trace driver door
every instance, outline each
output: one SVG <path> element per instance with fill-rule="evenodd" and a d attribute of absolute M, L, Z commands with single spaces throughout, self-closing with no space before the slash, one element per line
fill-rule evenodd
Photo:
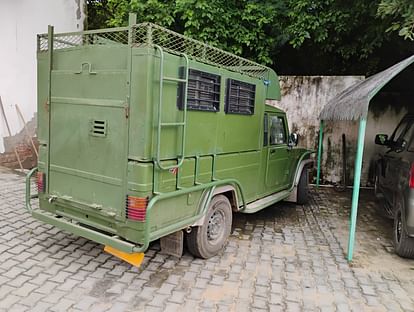
<path fill-rule="evenodd" d="M 288 188 L 289 184 L 290 168 L 290 150 L 288 146 L 288 132 L 285 118 L 281 115 L 268 113 L 269 143 L 267 147 L 267 160 L 266 175 L 265 179 L 266 183 L 266 193 L 272 193 Z"/>

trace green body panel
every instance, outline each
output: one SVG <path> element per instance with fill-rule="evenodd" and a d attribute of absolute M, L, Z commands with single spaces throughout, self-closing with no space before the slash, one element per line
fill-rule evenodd
<path fill-rule="evenodd" d="M 40 146 L 39 148 L 44 144 L 48 142 L 49 131 L 48 122 L 47 106 L 48 102 L 48 75 L 49 69 L 48 62 L 48 58 L 46 53 L 38 53 L 37 60 L 37 110 L 39 113 L 37 117 L 39 127 L 37 129 L 37 134 Z M 47 155 L 43 155 L 43 157 L 39 157 L 39 161 L 47 161 Z"/>
<path fill-rule="evenodd" d="M 269 99 L 276 100 L 280 100 L 281 98 L 281 94 L 280 90 L 279 79 L 276 73 L 272 70 L 268 71 L 268 83 L 266 93 L 266 98 Z"/>
<path fill-rule="evenodd" d="M 244 81 L 256 85 L 255 114 L 250 116 L 225 114 L 223 104 L 218 112 L 189 111 L 187 121 L 187 135 L 185 149 L 185 157 L 210 154 L 227 153 L 260 149 L 261 139 L 259 125 L 262 121 L 265 98 L 267 88 L 262 81 L 237 73 L 196 62 L 190 60 L 190 68 L 219 75 L 221 79 L 220 102 L 224 103 L 225 96 L 226 80 L 230 78 Z M 154 156 L 156 147 L 156 132 L 154 128 L 156 123 L 157 109 L 156 103 L 160 100 L 159 95 L 159 79 L 158 74 L 160 70 L 159 57 L 154 49 L 144 48 L 134 48 L 132 52 L 131 104 L 130 111 L 131 120 L 140 119 L 139 123 L 134 122 L 130 127 L 130 137 L 135 138 L 129 142 L 130 157 L 137 160 L 152 160 Z M 182 119 L 183 112 L 177 109 L 177 92 L 180 84 L 176 82 L 164 82 L 162 105 L 163 106 L 162 117 L 163 122 L 176 122 Z M 162 159 L 176 158 L 179 151 L 179 140 L 182 129 L 175 127 L 162 129 L 161 140 L 161 155 Z M 164 63 L 164 76 L 180 78 L 180 70 L 184 65 L 183 58 L 178 56 L 166 53 Z M 202 127 L 203 131 L 193 131 Z M 241 131 L 244 135 L 240 135 Z"/>
<path fill-rule="evenodd" d="M 125 204 L 124 184 L 128 142 L 127 140 L 128 120 L 125 115 L 127 91 L 127 47 L 120 46 L 110 48 L 97 46 L 88 48 L 75 48 L 55 53 L 53 62 L 50 109 L 50 130 L 49 173 L 48 177 L 49 185 L 48 192 L 57 196 L 63 196 L 85 203 L 101 205 L 103 210 L 109 210 L 115 212 L 118 217 L 124 217 L 124 210 L 118 209 Z M 105 123 L 104 128 L 101 134 L 100 124 L 94 125 L 97 121 Z M 92 71 L 96 74 L 90 74 L 88 70 Z"/>
<path fill-rule="evenodd" d="M 159 142 L 157 140 L 158 105 L 161 100 L 161 122 L 176 123 L 183 119 L 184 112 L 177 107 L 178 90 L 184 83 L 175 81 L 163 81 L 163 97 L 159 97 L 160 81 L 160 53 L 152 47 L 144 46 L 92 44 L 38 53 L 38 132 L 40 144 L 38 169 L 46 174 L 46 193 L 39 196 L 40 207 L 52 215 L 57 214 L 108 234 L 109 239 L 64 223 L 60 227 L 110 245 L 114 235 L 130 242 L 144 246 L 151 241 L 191 225 L 204 214 L 214 189 L 221 185 L 220 181 L 227 181 L 235 187 L 241 212 L 244 205 L 280 191 L 291 189 L 297 166 L 306 150 L 290 147 L 286 144 L 275 146 L 263 146 L 264 136 L 263 122 L 265 113 L 278 115 L 284 119 L 287 137 L 288 131 L 285 113 L 279 109 L 264 105 L 266 99 L 280 99 L 280 90 L 277 75 L 271 70 L 261 79 L 189 59 L 189 68 L 221 76 L 220 111 L 212 112 L 188 110 L 186 121 L 185 158 L 178 170 L 160 170 L 155 161 L 156 149 L 160 144 L 161 166 L 177 166 L 184 127 L 173 126 L 162 128 Z M 256 85 L 254 115 L 226 114 L 224 108 L 227 79 L 234 79 Z M 149 198 L 151 214 L 149 223 L 129 220 L 126 216 L 126 195 Z M 165 52 L 163 65 L 164 77 L 184 78 L 185 57 Z M 59 226 L 59 221 L 48 216 L 39 219 Z M 113 247 L 129 250 L 127 245 L 114 241 Z"/>
<path fill-rule="evenodd" d="M 261 163 L 260 160 L 261 151 L 251 151 L 253 152 L 235 153 L 220 155 L 217 157 L 217 161 L 215 177 L 218 179 L 232 178 L 237 177 L 237 179 L 243 187 L 245 191 L 245 196 L 247 203 L 257 199 L 258 185 L 258 179 L 257 172 L 259 172 Z"/>

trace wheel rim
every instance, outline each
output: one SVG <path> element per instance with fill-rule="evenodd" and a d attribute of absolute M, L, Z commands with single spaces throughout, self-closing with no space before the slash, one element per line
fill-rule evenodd
<path fill-rule="evenodd" d="M 402 227 L 401 212 L 398 212 L 396 222 L 396 230 L 395 228 L 396 234 L 396 238 L 397 242 L 400 242 L 402 233 Z"/>
<path fill-rule="evenodd" d="M 216 210 L 210 217 L 208 222 L 207 233 L 207 238 L 210 243 L 213 243 L 219 240 L 224 235 L 225 227 L 225 218 L 224 213 L 220 210 Z"/>

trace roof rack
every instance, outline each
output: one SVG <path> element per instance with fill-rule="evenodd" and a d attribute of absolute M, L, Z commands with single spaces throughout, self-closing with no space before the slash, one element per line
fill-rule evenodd
<path fill-rule="evenodd" d="M 87 45 L 126 45 L 130 42 L 133 47 L 154 46 L 159 46 L 169 53 L 180 55 L 185 54 L 191 59 L 204 63 L 257 78 L 263 79 L 267 79 L 267 74 L 270 68 L 201 42 L 152 23 L 141 23 L 132 25 L 132 27 L 123 27 L 107 29 L 68 33 L 54 34 L 53 39 L 53 49 L 56 50 Z M 38 52 L 47 51 L 49 47 L 47 34 L 38 35 Z M 131 41 L 128 40 L 131 34 Z"/>
<path fill-rule="evenodd" d="M 202 42 L 167 29 L 152 23 L 141 23 L 133 26 L 134 37 L 133 46 L 150 45 L 160 45 L 164 50 L 174 54 L 180 54 L 184 53 L 190 58 L 200 62 L 216 66 L 258 78 L 266 78 L 269 68 L 259 64 L 214 47 Z"/>

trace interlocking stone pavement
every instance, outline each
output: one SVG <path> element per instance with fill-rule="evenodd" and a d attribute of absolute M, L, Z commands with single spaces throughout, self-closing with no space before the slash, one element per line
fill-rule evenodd
<path fill-rule="evenodd" d="M 135 268 L 103 252 L 102 246 L 34 220 L 24 208 L 24 176 L 0 168 L 0 311 L 262 311 L 414 311 L 414 261 L 400 258 L 393 254 L 390 238 L 391 221 L 378 216 L 370 192 L 364 192 L 360 209 L 354 262 L 348 264 L 344 256 L 346 248 L 350 193 L 336 193 L 331 188 L 311 189 L 311 201 L 306 207 L 283 202 L 254 215 L 235 215 L 232 235 L 226 247 L 219 255 L 208 260 L 196 259 L 186 252 L 181 260 L 162 254 L 157 243 L 152 244 L 141 268 Z"/>

